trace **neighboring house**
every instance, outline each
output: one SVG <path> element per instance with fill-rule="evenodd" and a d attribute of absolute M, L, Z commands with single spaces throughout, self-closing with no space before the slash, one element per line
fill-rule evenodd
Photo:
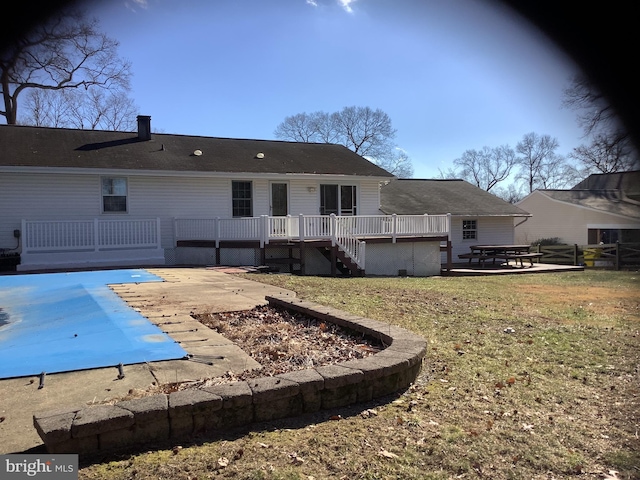
<path fill-rule="evenodd" d="M 640 171 L 633 171 L 611 174 L 593 174 L 569 190 L 536 190 L 519 202 L 518 206 L 532 213 L 532 218 L 516 227 L 516 240 L 525 243 L 531 243 L 541 239 L 558 238 L 561 243 L 583 245 L 606 244 L 618 242 L 627 243 L 640 243 Z"/>
<path fill-rule="evenodd" d="M 381 212 L 385 214 L 412 215 L 429 214 L 427 215 L 451 214 L 451 229 L 452 259 L 457 260 L 459 254 L 469 253 L 471 245 L 486 244 L 514 244 L 514 223 L 530 217 L 528 212 L 505 201 L 488 192 L 477 187 L 464 180 L 456 179 L 395 179 L 381 187 Z"/>
<path fill-rule="evenodd" d="M 409 216 L 403 219 L 406 231 L 398 234 L 390 217 L 379 215 L 380 185 L 394 176 L 341 145 L 233 139 L 151 133 L 150 116 L 138 116 L 138 133 L 91 131 L 6 125 L 0 129 L 0 252 L 20 252 L 19 271 L 58 268 L 134 265 L 274 265 L 286 271 L 319 274 L 335 274 L 338 269 L 347 269 L 353 273 L 395 274 L 402 270 L 415 275 L 440 274 L 440 242 L 449 234 L 447 216 L 433 217 L 428 230 Z M 409 236 L 413 249 L 399 249 L 398 237 Z"/>

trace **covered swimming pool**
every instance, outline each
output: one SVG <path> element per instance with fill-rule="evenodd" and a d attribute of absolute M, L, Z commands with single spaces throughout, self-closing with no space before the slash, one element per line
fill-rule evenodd
<path fill-rule="evenodd" d="M 124 302 L 107 285 L 148 282 L 162 282 L 161 278 L 143 269 L 121 269 L 97 271 L 0 276 L 0 379 L 114 366 L 185 358 L 187 354 L 174 340 Z"/>

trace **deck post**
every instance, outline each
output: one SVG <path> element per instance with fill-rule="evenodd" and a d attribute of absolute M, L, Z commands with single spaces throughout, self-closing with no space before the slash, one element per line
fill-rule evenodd
<path fill-rule="evenodd" d="M 269 243 L 269 218 L 266 214 L 261 216 L 262 221 L 260 224 L 261 231 L 259 236 L 260 240 L 260 249 L 264 248 L 264 245 Z"/>
<path fill-rule="evenodd" d="M 286 223 L 286 228 L 287 240 L 289 243 L 291 242 L 293 237 L 292 232 L 292 216 L 288 213 L 286 217 L 287 218 Z"/>
<path fill-rule="evenodd" d="M 618 271 L 621 269 L 621 245 L 619 241 L 616 241 L 615 267 L 615 270 Z"/>
<path fill-rule="evenodd" d="M 26 228 L 27 223 L 26 219 L 22 219 L 21 222 L 21 240 L 20 238 L 21 244 L 20 243 L 21 249 L 21 253 L 26 253 L 27 248 L 29 244 L 29 234 L 27 231 L 27 226 Z"/>
<path fill-rule="evenodd" d="M 306 252 L 305 239 L 305 235 L 304 214 L 299 214 L 298 231 L 300 257 L 300 275 L 304 276 L 306 274 L 305 269 L 305 258 Z"/>
<path fill-rule="evenodd" d="M 331 215 L 330 213 L 330 229 L 331 243 L 332 247 L 336 247 L 336 216 L 333 212 Z"/>
<path fill-rule="evenodd" d="M 392 243 L 396 244 L 397 230 L 397 213 L 396 215 L 395 213 L 391 215 L 392 219 Z"/>
<path fill-rule="evenodd" d="M 214 230 L 215 230 L 214 234 L 215 246 L 216 249 L 219 249 L 220 245 L 220 217 L 215 217 Z"/>
<path fill-rule="evenodd" d="M 159 217 L 156 217 L 156 247 L 157 249 L 161 249 L 162 245 L 161 238 L 162 240 L 161 231 L 161 222 Z"/>
<path fill-rule="evenodd" d="M 331 276 L 335 277 L 336 275 L 337 277 L 337 246 L 333 243 L 330 251 L 331 253 Z"/>
<path fill-rule="evenodd" d="M 98 218 L 94 218 L 94 252 L 98 252 L 99 250 L 99 222 Z"/>

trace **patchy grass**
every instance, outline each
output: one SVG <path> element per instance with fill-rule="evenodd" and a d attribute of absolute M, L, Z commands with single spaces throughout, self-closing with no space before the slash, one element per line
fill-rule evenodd
<path fill-rule="evenodd" d="M 583 272 L 492 277 L 392 278 L 330 278 L 246 274 L 247 278 L 295 290 L 299 297 L 407 328 L 427 338 L 430 346 L 421 376 L 410 389 L 379 404 L 363 405 L 291 420 L 263 424 L 232 432 L 219 439 L 199 439 L 197 443 L 114 459 L 81 468 L 80 479 L 194 479 L 217 478 L 256 479 L 393 479 L 410 478 L 433 479 L 465 478 L 518 479 L 599 478 L 640 479 L 640 348 L 640 273 L 632 272 L 587 271 Z"/>

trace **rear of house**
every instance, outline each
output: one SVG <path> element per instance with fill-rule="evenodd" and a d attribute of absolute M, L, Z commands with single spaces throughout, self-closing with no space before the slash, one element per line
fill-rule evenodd
<path fill-rule="evenodd" d="M 272 259 L 286 270 L 305 267 L 307 273 L 332 273 L 337 260 L 327 261 L 338 243 L 338 255 L 346 248 L 357 261 L 364 261 L 364 237 L 390 238 L 389 226 L 379 214 L 380 185 L 394 176 L 344 147 L 335 145 L 158 134 L 151 135 L 150 117 L 139 116 L 139 133 L 92 131 L 16 126 L 0 126 L 0 141 L 4 147 L 0 153 L 0 248 L 5 254 L 20 253 L 19 271 L 94 266 L 195 264 L 260 265 Z M 419 274 L 439 274 L 439 238 L 448 234 L 448 225 L 444 216 L 435 231 L 420 231 L 432 261 Z M 376 264 L 375 241 L 369 248 L 372 273 L 398 272 L 410 261 L 394 252 L 392 265 Z M 309 246 L 312 240 L 319 242 L 302 256 L 301 240 Z"/>

